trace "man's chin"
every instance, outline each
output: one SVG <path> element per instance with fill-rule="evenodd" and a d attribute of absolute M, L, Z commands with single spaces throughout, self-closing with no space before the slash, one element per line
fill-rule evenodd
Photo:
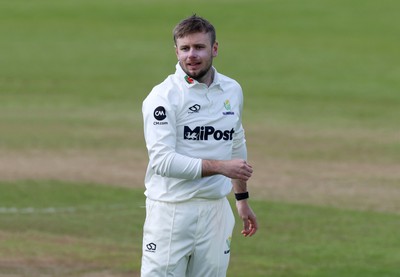
<path fill-rule="evenodd" d="M 187 75 L 193 79 L 197 80 L 202 78 L 203 77 L 204 77 L 207 72 L 201 71 L 191 72 L 189 71 L 185 73 L 187 74 Z"/>
<path fill-rule="evenodd" d="M 194 78 L 198 77 L 201 72 L 199 71 L 190 70 L 186 70 L 186 73 L 189 77 Z"/>

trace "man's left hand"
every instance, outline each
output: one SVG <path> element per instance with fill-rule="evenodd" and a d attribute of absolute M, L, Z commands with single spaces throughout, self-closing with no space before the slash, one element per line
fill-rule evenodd
<path fill-rule="evenodd" d="M 238 212 L 239 216 L 243 221 L 243 230 L 240 232 L 246 237 L 251 236 L 255 234 L 258 228 L 258 225 L 256 217 L 253 211 L 249 205 L 247 201 L 247 199 L 244 200 L 236 201 L 236 205 Z"/>

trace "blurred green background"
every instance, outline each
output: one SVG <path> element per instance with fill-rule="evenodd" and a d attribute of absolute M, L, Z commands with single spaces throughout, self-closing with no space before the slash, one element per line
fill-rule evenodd
<path fill-rule="evenodd" d="M 244 117 L 250 161 L 256 171 L 249 185 L 252 205 L 260 221 L 260 230 L 254 238 L 241 238 L 239 220 L 233 237 L 231 261 L 228 276 L 339 276 L 343 277 L 394 276 L 398 275 L 400 214 L 400 55 L 398 50 L 400 43 L 399 1 L 343 0 L 194 1 L 60 0 L 14 1 L 2 0 L 0 7 L 0 276 L 138 276 L 140 267 L 141 231 L 144 218 L 143 180 L 147 159 L 142 130 L 141 102 L 150 90 L 175 70 L 176 59 L 173 48 L 172 29 L 178 21 L 194 13 L 209 19 L 216 26 L 220 52 L 214 63 L 218 71 L 239 81 L 244 89 L 245 100 Z"/>

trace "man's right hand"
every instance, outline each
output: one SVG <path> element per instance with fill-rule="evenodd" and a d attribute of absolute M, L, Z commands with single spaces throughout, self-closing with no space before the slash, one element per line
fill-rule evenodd
<path fill-rule="evenodd" d="M 221 174 L 232 179 L 237 179 L 245 181 L 249 180 L 252 175 L 253 171 L 252 166 L 248 164 L 245 160 L 239 159 L 232 160 L 202 160 L 202 176 L 204 177 L 219 174 Z"/>

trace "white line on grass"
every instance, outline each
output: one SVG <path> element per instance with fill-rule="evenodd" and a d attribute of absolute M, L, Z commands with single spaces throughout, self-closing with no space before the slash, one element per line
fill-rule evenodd
<path fill-rule="evenodd" d="M 0 214 L 26 214 L 47 213 L 72 213 L 76 212 L 76 208 L 74 207 L 70 207 L 58 208 L 54 207 L 40 208 L 27 207 L 27 208 L 6 207 L 5 207 L 0 207 Z"/>
<path fill-rule="evenodd" d="M 86 205 L 86 206 L 59 207 L 50 207 L 40 208 L 28 207 L 24 208 L 10 207 L 0 207 L 0 214 L 45 214 L 68 213 L 74 213 L 82 211 L 86 211 L 115 210 L 121 209 L 128 208 L 128 205 L 120 204 L 114 204 L 112 205 L 108 205 L 98 206 L 94 205 L 90 206 Z M 145 208 L 141 204 L 140 208 Z"/>

